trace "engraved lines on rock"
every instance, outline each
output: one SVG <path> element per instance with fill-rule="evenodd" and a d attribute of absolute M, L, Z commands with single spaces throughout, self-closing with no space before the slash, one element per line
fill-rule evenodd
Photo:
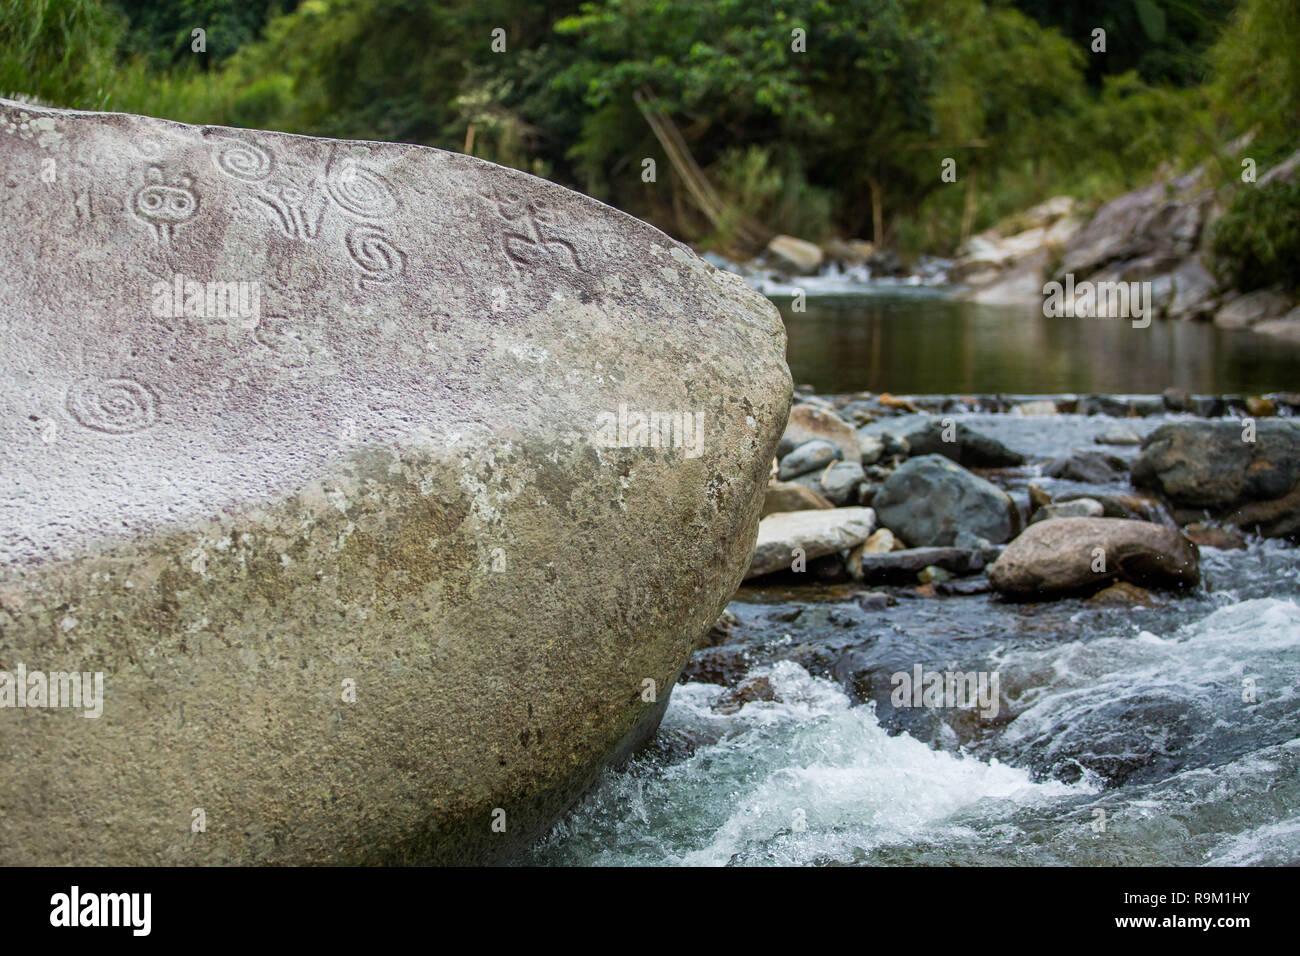
<path fill-rule="evenodd" d="M 166 182 L 161 166 L 152 165 L 147 168 L 144 184 L 133 193 L 131 200 L 131 208 L 134 214 L 153 229 L 156 241 L 169 246 L 175 227 L 193 218 L 199 208 L 199 197 L 192 187 L 192 179 L 187 175 L 182 175 Z"/>
<path fill-rule="evenodd" d="M 345 241 L 348 253 L 362 274 L 354 280 L 359 289 L 397 279 L 405 273 L 406 255 L 384 233 L 381 227 L 366 220 L 380 222 L 392 216 L 397 210 L 397 201 L 389 184 L 378 174 L 351 161 L 333 165 L 327 174 L 327 192 L 336 205 L 347 215 L 363 221 L 349 230 Z"/>
<path fill-rule="evenodd" d="M 345 250 L 361 274 L 354 280 L 358 289 L 392 281 L 405 273 L 407 255 L 384 233 L 383 222 L 397 211 L 398 203 L 391 187 L 381 175 L 350 160 L 332 164 L 326 173 L 325 196 L 349 218 L 361 221 L 349 229 L 345 238 Z M 287 237 L 311 242 L 318 234 L 326 209 L 314 201 L 319 190 L 303 188 L 283 178 L 272 178 L 276 164 L 272 155 L 260 146 L 233 137 L 221 137 L 213 156 L 215 167 L 226 176 L 250 184 L 262 184 L 253 197 L 266 209 L 271 220 Z"/>
<path fill-rule="evenodd" d="M 311 202 L 311 192 L 281 177 L 271 178 L 275 168 L 274 159 L 268 151 L 254 144 L 230 137 L 220 137 L 212 157 L 216 169 L 228 177 L 249 184 L 261 184 L 253 195 L 254 200 L 265 209 L 271 222 L 287 237 L 306 242 L 312 241 L 318 232 L 324 209 Z"/>
<path fill-rule="evenodd" d="M 548 266 L 569 268 L 590 275 L 592 271 L 581 263 L 576 247 L 553 222 L 551 204 L 544 198 L 527 199 L 496 184 L 491 184 L 477 194 L 487 201 L 506 226 L 499 238 L 501 250 L 514 271 Z"/>
<path fill-rule="evenodd" d="M 124 435 L 146 430 L 158 420 L 158 403 L 155 393 L 150 387 L 129 378 L 109 378 L 87 377 L 72 384 L 65 397 L 65 408 L 76 423 L 87 429 L 109 435 Z"/>

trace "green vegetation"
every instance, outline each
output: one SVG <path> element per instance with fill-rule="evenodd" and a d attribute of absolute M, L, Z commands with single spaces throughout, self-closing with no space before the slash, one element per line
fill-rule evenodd
<path fill-rule="evenodd" d="M 1241 188 L 1228 211 L 1215 224 L 1214 247 L 1230 284 L 1244 291 L 1280 285 L 1294 292 L 1300 291 L 1300 183 L 1278 181 L 1254 188 Z"/>
<path fill-rule="evenodd" d="M 874 239 L 908 251 L 951 252 L 962 238 L 1052 194 L 1069 193 L 1091 205 L 1173 169 L 1207 163 L 1223 183 L 1237 175 L 1245 141 L 1262 168 L 1296 148 L 1300 117 L 1300 0 L 1103 0 L 1079 6 L 1042 0 L 566 0 L 301 0 L 0 0 L 0 89 L 57 105 L 140 112 L 186 121 L 421 143 L 462 150 L 579 188 L 693 242 L 748 251 L 765 230 L 818 240 L 833 234 Z M 206 52 L 191 49 L 195 28 L 206 30 Z M 654 183 L 643 181 L 644 159 L 657 163 Z M 1242 217 L 1255 208 L 1243 193 L 1234 206 Z M 1093 50 L 1097 28 L 1106 30 L 1106 52 Z M 504 30 L 505 52 L 492 49 L 496 29 Z M 955 183 L 940 177 L 946 159 L 954 165 Z"/>

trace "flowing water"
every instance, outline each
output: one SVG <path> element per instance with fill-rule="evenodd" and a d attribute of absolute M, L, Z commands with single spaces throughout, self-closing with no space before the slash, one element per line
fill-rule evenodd
<path fill-rule="evenodd" d="M 1149 608 L 1105 606 L 1081 599 L 1014 605 L 987 593 L 920 598 L 909 588 L 891 588 L 893 606 L 863 602 L 861 585 L 742 589 L 729 608 L 738 620 L 729 641 L 697 653 L 653 743 L 624 768 L 605 772 L 591 792 L 521 863 L 619 865 L 1300 864 L 1300 549 L 1253 539 L 1244 552 L 1202 548 L 1203 585 L 1192 594 L 1156 596 Z M 909 304 L 854 308 L 839 300 L 788 318 L 795 378 L 825 390 L 892 389 L 901 392 L 1153 392 L 1173 383 L 1200 392 L 1295 390 L 1300 361 L 1275 348 L 1228 341 L 1204 326 L 1152 326 L 1149 336 L 1111 322 L 1106 332 L 1046 331 L 1032 317 L 1005 315 L 1006 328 L 978 328 L 983 319 L 942 300 L 913 297 Z M 1085 447 L 1116 419 L 967 415 L 969 425 L 1033 456 Z M 910 706 L 893 695 L 894 677 L 916 668 L 998 675 L 997 712 Z M 775 698 L 718 709 L 728 684 L 765 676 Z M 1033 465 L 1003 483 L 1014 493 L 1039 475 Z M 1123 423 L 1144 435 L 1159 420 L 1128 420 Z"/>

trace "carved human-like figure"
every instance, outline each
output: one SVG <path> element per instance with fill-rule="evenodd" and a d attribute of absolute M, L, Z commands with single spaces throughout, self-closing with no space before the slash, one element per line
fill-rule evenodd
<path fill-rule="evenodd" d="M 131 204 L 132 211 L 154 230 L 155 238 L 164 245 L 169 244 L 176 226 L 191 219 L 199 210 L 199 198 L 192 188 L 192 179 L 186 175 L 175 178 L 169 183 L 165 182 L 162 170 L 157 166 L 150 166 L 146 174 L 146 183 L 133 193 Z"/>

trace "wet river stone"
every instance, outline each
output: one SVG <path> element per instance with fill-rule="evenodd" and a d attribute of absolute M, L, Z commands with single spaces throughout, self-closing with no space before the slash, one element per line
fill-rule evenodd
<path fill-rule="evenodd" d="M 198 864 L 475 862 L 504 859 L 547 828 L 600 770 L 652 734 L 690 649 L 718 616 L 748 568 L 771 462 L 792 396 L 782 322 L 768 301 L 656 230 L 597 202 L 517 172 L 435 149 L 188 126 L 141 117 L 50 111 L 0 100 L 0 442 L 5 493 L 0 500 L 0 671 L 103 673 L 103 715 L 90 720 L 72 708 L 0 707 L 0 864 Z M 0 674 L 0 704 L 20 698 Z"/>
<path fill-rule="evenodd" d="M 1018 512 L 1007 494 L 987 480 L 971 473 L 946 457 L 937 455 L 924 455 L 909 460 L 893 472 L 874 497 L 873 504 L 881 522 L 910 546 L 954 546 L 963 533 L 996 544 L 1004 543 L 1018 531 Z"/>
<path fill-rule="evenodd" d="M 1175 508 L 1175 518 L 1183 522 L 1204 518 L 1206 512 L 1218 519 L 1272 537 L 1300 538 L 1300 425 L 1292 419 L 1253 419 L 1245 421 L 1201 421 L 1168 423 L 1157 428 L 1146 438 L 1132 468 L 1133 483 L 1163 495 Z"/>
<path fill-rule="evenodd" d="M 1019 598 L 1048 597 L 1100 589 L 1119 579 L 1147 588 L 1186 589 L 1199 583 L 1199 553 L 1196 546 L 1176 529 L 1144 521 L 1098 517 L 1057 517 L 1034 523 L 1008 545 L 987 572 L 994 590 Z"/>

